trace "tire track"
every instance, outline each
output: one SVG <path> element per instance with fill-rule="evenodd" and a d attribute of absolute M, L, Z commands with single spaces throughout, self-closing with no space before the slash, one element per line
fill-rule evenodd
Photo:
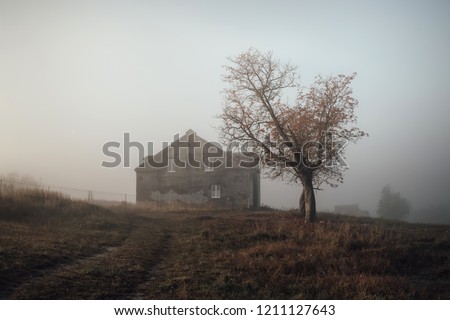
<path fill-rule="evenodd" d="M 171 242 L 173 237 L 169 230 L 164 230 L 161 238 L 159 244 L 152 254 L 152 258 L 148 262 L 146 266 L 148 269 L 141 284 L 138 285 L 134 294 L 126 298 L 128 299 L 139 300 L 148 299 L 152 299 L 152 293 L 155 292 L 155 287 L 161 278 L 162 277 L 161 272 L 164 267 L 164 263 L 166 260 L 168 255 L 170 255 Z"/>
<path fill-rule="evenodd" d="M 11 299 L 18 297 L 20 297 L 23 292 L 27 292 L 29 287 L 37 283 L 44 283 L 46 279 L 51 279 L 56 276 L 62 272 L 66 272 L 69 273 L 76 269 L 84 264 L 90 263 L 94 261 L 99 260 L 109 255 L 118 249 L 123 246 L 123 242 L 115 246 L 111 246 L 103 247 L 100 252 L 89 255 L 64 263 L 57 264 L 49 268 L 44 269 L 40 270 L 34 270 L 28 278 L 23 281 L 17 283 L 11 287 L 5 292 L 5 296 Z"/>
<path fill-rule="evenodd" d="M 9 299 L 55 299 L 66 298 L 89 299 L 93 297 L 119 299 L 142 299 L 147 296 L 148 288 L 153 282 L 153 275 L 157 273 L 161 262 L 168 251 L 171 234 L 157 219 L 150 224 L 144 223 L 137 228 L 122 242 L 116 246 L 104 247 L 102 251 L 84 258 L 70 261 L 65 264 L 60 264 L 50 270 L 44 270 L 30 279 L 13 288 L 8 296 Z M 115 272 L 116 267 L 122 271 L 126 270 L 126 276 L 122 273 L 119 277 L 129 278 L 129 282 L 123 281 L 121 286 L 115 288 L 107 284 L 112 282 L 114 278 L 108 278 L 109 272 Z M 98 277 L 90 271 L 100 272 L 99 276 L 108 279 L 101 284 L 96 281 Z M 97 285 L 102 285 L 102 290 L 93 293 Z M 70 287 L 69 291 L 63 291 L 66 284 Z M 95 283 L 95 287 L 91 287 Z"/>

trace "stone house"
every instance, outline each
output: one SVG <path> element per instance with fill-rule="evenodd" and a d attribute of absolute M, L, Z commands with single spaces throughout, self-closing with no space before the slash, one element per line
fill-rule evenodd
<path fill-rule="evenodd" d="M 148 156 L 135 170 L 136 174 L 136 201 L 140 203 L 145 202 L 159 205 L 164 204 L 178 204 L 182 206 L 197 208 L 225 209 L 236 208 L 258 208 L 260 204 L 260 175 L 258 166 L 242 166 L 242 161 L 249 162 L 249 158 L 241 154 L 223 150 L 219 144 L 208 142 L 199 136 L 192 130 L 188 130 L 185 134 L 177 139 L 157 154 Z"/>
<path fill-rule="evenodd" d="M 352 216 L 357 217 L 370 217 L 370 213 L 368 211 L 362 210 L 359 208 L 359 204 L 353 204 L 349 205 L 336 205 L 334 211 L 335 213 Z"/>

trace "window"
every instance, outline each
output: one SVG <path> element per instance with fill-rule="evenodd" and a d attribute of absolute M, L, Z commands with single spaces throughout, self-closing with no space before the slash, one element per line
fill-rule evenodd
<path fill-rule="evenodd" d="M 221 190 L 220 185 L 216 184 L 211 186 L 211 198 L 220 198 L 221 196 Z"/>
<path fill-rule="evenodd" d="M 168 161 L 168 171 L 169 173 L 173 173 L 175 172 L 174 165 L 174 160 L 173 158 L 169 158 Z"/>
<path fill-rule="evenodd" d="M 207 165 L 204 166 L 204 171 L 207 172 L 212 172 L 213 171 L 213 167 L 211 167 Z"/>
<path fill-rule="evenodd" d="M 204 171 L 207 172 L 212 172 L 214 171 L 214 167 L 213 165 L 216 160 L 216 158 L 210 158 L 208 159 L 207 157 L 206 162 L 204 165 Z"/>

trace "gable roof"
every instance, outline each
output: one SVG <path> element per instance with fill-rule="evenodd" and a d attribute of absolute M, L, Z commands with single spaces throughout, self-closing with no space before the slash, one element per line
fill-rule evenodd
<path fill-rule="evenodd" d="M 217 149 L 223 151 L 222 147 L 219 143 L 209 142 L 203 138 L 198 135 L 194 130 L 190 129 L 185 132 L 183 136 L 177 138 L 167 146 L 157 153 L 153 155 L 147 155 L 136 169 L 134 170 L 147 168 L 148 161 L 146 161 L 150 156 L 156 161 L 161 161 L 165 155 L 169 154 L 169 158 L 173 156 L 173 147 L 175 147 L 178 142 L 189 142 L 189 136 L 193 135 L 194 139 L 192 140 L 195 142 L 199 142 L 200 146 L 195 149 L 200 151 L 206 143 L 210 143 L 214 145 Z M 183 161 L 187 159 L 187 149 L 182 147 L 180 150 L 180 157 Z M 198 158 L 202 154 L 194 154 L 198 156 L 194 158 L 198 161 L 203 160 Z"/>

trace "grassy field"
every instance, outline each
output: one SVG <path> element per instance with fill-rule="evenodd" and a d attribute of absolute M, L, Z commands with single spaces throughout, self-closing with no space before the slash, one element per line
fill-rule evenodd
<path fill-rule="evenodd" d="M 450 227 L 402 223 L 322 214 L 317 224 L 307 226 L 295 213 L 281 212 L 226 211 L 222 212 L 175 212 L 157 213 L 131 206 L 106 209 L 83 202 L 72 201 L 56 194 L 35 191 L 0 197 L 0 298 L 5 299 L 450 299 Z"/>

